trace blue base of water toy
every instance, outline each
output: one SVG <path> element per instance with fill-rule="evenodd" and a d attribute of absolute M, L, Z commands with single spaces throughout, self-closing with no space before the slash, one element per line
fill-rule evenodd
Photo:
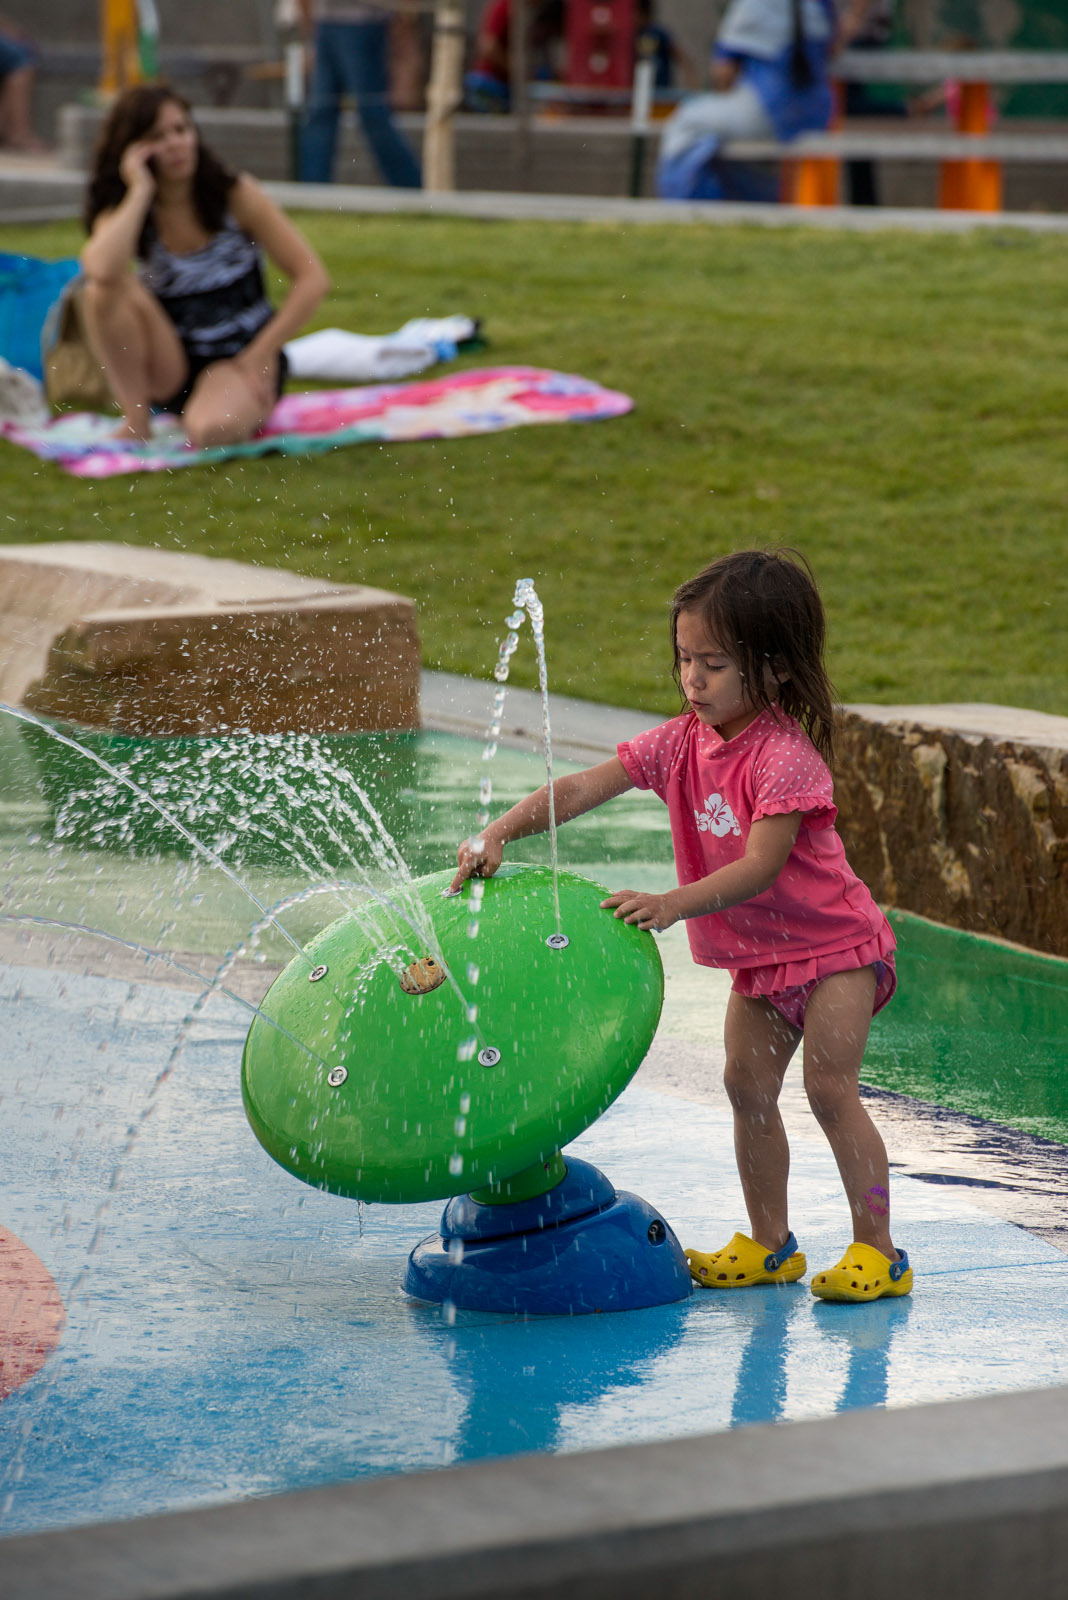
<path fill-rule="evenodd" d="M 673 1232 L 657 1211 L 639 1196 L 615 1190 L 605 1176 L 588 1163 L 570 1159 L 564 1180 L 545 1195 L 513 1204 L 483 1206 L 468 1196 L 457 1197 L 446 1206 L 439 1231 L 414 1248 L 407 1263 L 403 1289 L 412 1297 L 434 1303 L 450 1302 L 459 1309 L 518 1314 L 567 1315 L 637 1309 L 684 1300 L 694 1289 L 684 1254 Z"/>

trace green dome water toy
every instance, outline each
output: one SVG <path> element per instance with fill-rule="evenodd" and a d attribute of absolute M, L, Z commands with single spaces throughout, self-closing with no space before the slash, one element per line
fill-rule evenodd
<path fill-rule="evenodd" d="M 637 1197 L 617 1193 L 601 1172 L 560 1152 L 607 1108 L 634 1074 L 652 1042 L 663 999 L 663 974 L 654 939 L 599 909 L 606 890 L 571 872 L 558 874 L 561 934 L 556 932 L 551 873 L 547 869 L 510 865 L 446 898 L 451 873 L 435 873 L 390 895 L 404 916 L 403 951 L 396 918 L 374 905 L 329 925 L 279 974 L 249 1031 L 242 1064 L 243 1099 L 250 1125 L 267 1152 L 298 1179 L 340 1196 L 398 1204 L 451 1196 L 440 1228 L 410 1256 L 404 1286 L 415 1297 L 473 1309 L 522 1312 L 606 1310 L 663 1303 L 689 1296 L 692 1284 L 682 1251 L 663 1218 Z M 413 926 L 423 929 L 426 948 L 412 961 Z"/>

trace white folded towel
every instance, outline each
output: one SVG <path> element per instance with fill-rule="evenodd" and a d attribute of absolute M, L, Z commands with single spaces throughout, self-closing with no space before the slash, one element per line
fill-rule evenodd
<path fill-rule="evenodd" d="M 343 382 L 384 381 L 411 376 L 441 361 L 454 359 L 459 345 L 475 336 L 478 324 L 469 317 L 457 314 L 443 318 L 418 318 L 410 320 L 399 331 L 383 336 L 367 336 L 335 328 L 321 330 L 296 338 L 284 346 L 291 378 L 319 379 Z"/>

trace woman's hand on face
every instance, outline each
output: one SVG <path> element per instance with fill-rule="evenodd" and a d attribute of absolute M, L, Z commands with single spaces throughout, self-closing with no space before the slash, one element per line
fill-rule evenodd
<path fill-rule="evenodd" d="M 664 931 L 679 920 L 679 913 L 672 907 L 669 894 L 654 894 L 622 889 L 601 903 L 601 908 L 613 910 L 615 917 L 646 931 Z"/>
<path fill-rule="evenodd" d="M 156 187 L 156 177 L 149 164 L 157 153 L 157 145 L 154 140 L 144 139 L 132 142 L 123 152 L 119 165 L 119 174 L 128 189 L 149 186 L 154 191 Z"/>
<path fill-rule="evenodd" d="M 452 894 L 458 893 L 464 882 L 473 876 L 486 877 L 494 875 L 503 861 L 503 845 L 490 835 L 484 834 L 470 837 L 462 842 L 458 850 L 458 869 L 447 893 Z"/>

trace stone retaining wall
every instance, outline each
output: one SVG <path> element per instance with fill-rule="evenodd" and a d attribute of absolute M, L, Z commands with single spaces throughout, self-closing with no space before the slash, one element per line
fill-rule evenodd
<path fill-rule="evenodd" d="M 881 903 L 905 909 L 969 931 L 994 935 L 1048 953 L 1068 958 L 1068 719 L 1000 706 L 975 704 L 932 706 L 853 706 L 842 713 L 835 778 L 839 825 L 851 862 Z"/>

